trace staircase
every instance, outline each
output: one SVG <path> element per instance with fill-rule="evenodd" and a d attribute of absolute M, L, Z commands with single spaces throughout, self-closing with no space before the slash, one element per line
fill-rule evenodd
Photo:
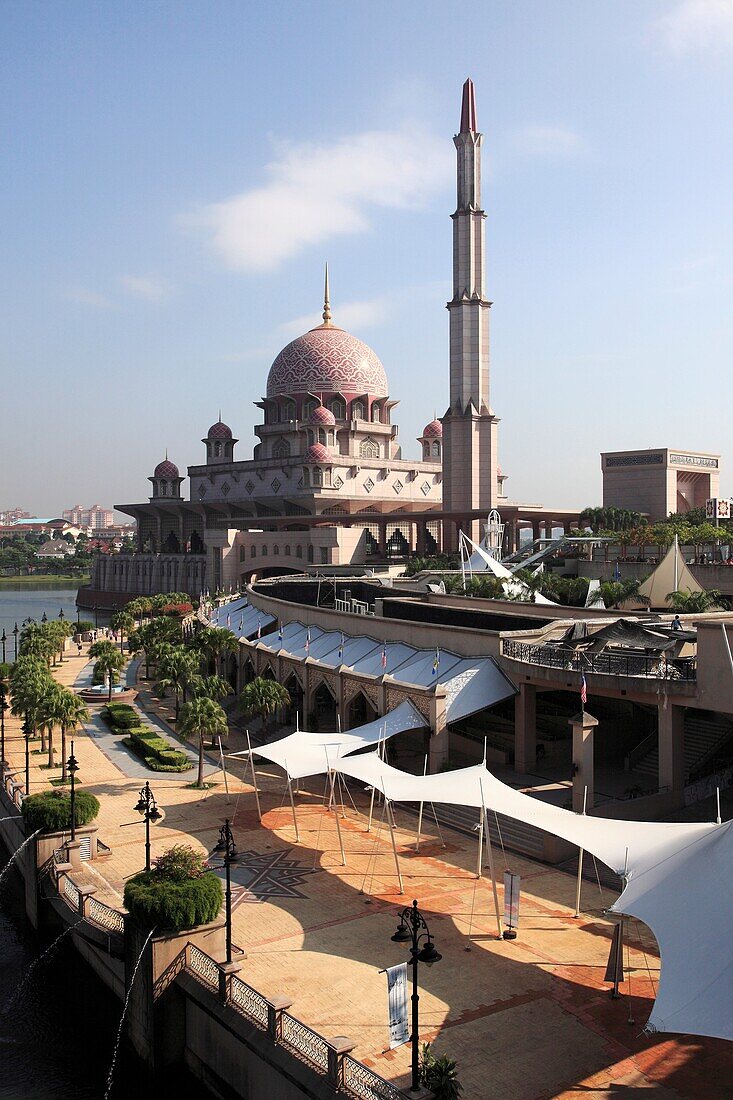
<path fill-rule="evenodd" d="M 733 723 L 725 718 L 705 712 L 688 709 L 685 714 L 684 733 L 684 763 L 685 783 L 689 779 L 690 773 L 717 755 L 724 745 L 733 738 Z M 634 770 L 650 777 L 656 785 L 658 774 L 659 750 L 657 745 L 635 765 Z"/>

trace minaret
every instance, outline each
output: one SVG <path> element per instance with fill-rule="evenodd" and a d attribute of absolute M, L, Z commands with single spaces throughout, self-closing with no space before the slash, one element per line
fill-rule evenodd
<path fill-rule="evenodd" d="M 453 216 L 453 297 L 447 305 L 450 318 L 450 406 L 443 418 L 443 508 L 447 511 L 483 510 L 486 514 L 496 506 L 498 498 L 497 462 L 497 419 L 491 411 L 489 400 L 489 303 L 484 294 L 485 253 L 484 234 L 485 213 L 481 207 L 481 153 L 482 135 L 477 129 L 475 94 L 472 79 L 467 79 L 463 87 L 460 132 L 454 138 L 457 154 L 457 208 Z M 481 529 L 479 520 L 463 526 L 470 537 L 478 537 Z M 444 535 L 449 547 L 454 546 L 452 525 L 447 523 Z"/>

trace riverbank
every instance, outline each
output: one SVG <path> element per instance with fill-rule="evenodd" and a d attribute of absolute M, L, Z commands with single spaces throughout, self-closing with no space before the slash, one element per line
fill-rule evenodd
<path fill-rule="evenodd" d="M 32 574 L 26 575 L 0 576 L 0 589 L 7 589 L 43 587 L 61 587 L 65 588 L 78 587 L 89 584 L 89 575 L 57 574 Z"/>

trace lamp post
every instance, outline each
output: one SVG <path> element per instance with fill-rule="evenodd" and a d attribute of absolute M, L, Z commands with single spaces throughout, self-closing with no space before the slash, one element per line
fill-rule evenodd
<path fill-rule="evenodd" d="M 30 793 L 30 750 L 29 746 L 30 740 L 30 727 L 27 715 L 23 723 L 23 729 L 25 741 L 25 793 L 27 797 Z"/>
<path fill-rule="evenodd" d="M 59 620 L 63 621 L 65 618 L 63 607 L 61 607 L 58 616 Z"/>
<path fill-rule="evenodd" d="M 16 621 L 14 628 L 12 632 L 14 636 L 14 659 L 17 660 L 18 652 L 18 641 L 19 627 Z"/>
<path fill-rule="evenodd" d="M 436 950 L 428 927 L 414 900 L 412 906 L 401 910 L 399 927 L 391 938 L 393 942 L 411 944 L 410 950 L 412 966 L 412 1032 L 411 1036 L 412 1052 L 412 1074 L 411 1091 L 417 1094 L 420 1090 L 419 1072 L 418 979 L 418 962 L 424 962 L 428 967 L 439 961 L 443 957 Z"/>
<path fill-rule="evenodd" d="M 93 607 L 94 614 L 95 630 L 98 629 L 98 609 L 99 611 L 98 605 L 95 604 Z"/>
<path fill-rule="evenodd" d="M 74 754 L 74 742 L 72 739 L 71 744 L 71 751 L 67 761 L 67 770 L 70 776 L 70 801 L 71 823 L 71 841 L 74 842 L 76 838 L 75 833 L 75 804 L 76 800 L 75 787 L 75 776 L 79 768 L 78 762 Z"/>
<path fill-rule="evenodd" d="M 146 852 L 146 863 L 145 870 L 149 872 L 151 868 L 150 851 L 150 822 L 159 820 L 162 816 L 158 810 L 156 802 L 148 781 L 145 785 L 140 792 L 140 797 L 135 808 L 144 818 L 146 829 L 146 840 L 145 844 Z"/>
<path fill-rule="evenodd" d="M 5 759 L 5 712 L 8 707 L 6 700 L 6 686 L 4 681 L 0 680 L 0 761 L 4 767 Z"/>
<path fill-rule="evenodd" d="M 4 628 L 3 627 L 2 638 L 1 636 L 0 641 L 2 644 L 2 662 L 5 663 L 6 661 L 6 650 L 7 636 Z"/>
<path fill-rule="evenodd" d="M 226 963 L 232 963 L 232 936 L 231 875 L 230 870 L 231 864 L 237 862 L 238 855 L 230 825 L 230 819 L 227 818 L 220 830 L 219 839 L 213 850 L 223 855 L 223 860 L 226 876 L 226 893 L 225 897 L 226 909 Z"/>
<path fill-rule="evenodd" d="M 46 624 L 48 620 L 48 618 L 45 609 L 44 611 L 41 620 L 42 624 Z"/>

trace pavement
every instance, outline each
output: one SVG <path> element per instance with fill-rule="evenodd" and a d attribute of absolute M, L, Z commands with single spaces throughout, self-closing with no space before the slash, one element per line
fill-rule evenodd
<path fill-rule="evenodd" d="M 476 879 L 476 839 L 444 828 L 445 849 L 426 819 L 419 856 L 415 854 L 415 818 L 397 809 L 395 841 L 404 889 L 400 890 L 390 838 L 377 805 L 371 833 L 367 831 L 368 796 L 354 783 L 338 821 L 346 858 L 342 867 L 336 817 L 324 800 L 324 777 L 303 781 L 295 796 L 298 836 L 282 774 L 269 764 L 256 769 L 263 818 L 261 822 L 246 763 L 229 760 L 228 795 L 220 773 L 210 773 L 214 786 L 204 792 L 190 788 L 191 774 L 146 773 L 164 817 L 151 831 L 154 857 L 176 843 L 188 843 L 210 855 L 225 817 L 230 817 L 241 861 L 234 869 L 233 939 L 246 951 L 240 977 L 270 998 L 282 993 L 293 999 L 292 1013 L 324 1036 L 347 1035 L 356 1043 L 354 1055 L 400 1085 L 409 1083 L 409 1045 L 388 1051 L 386 980 L 380 969 L 408 958 L 404 946 L 391 941 L 400 910 L 416 897 L 443 959 L 434 968 L 420 967 L 420 1038 L 456 1059 L 465 1100 L 580 1100 L 621 1097 L 640 1089 L 653 1089 L 662 1100 L 732 1097 L 733 1045 L 717 1040 L 643 1033 L 661 971 L 653 933 L 639 922 L 629 921 L 628 969 L 619 1000 L 611 1000 L 604 977 L 613 925 L 602 913 L 614 895 L 584 882 L 581 917 L 574 919 L 575 878 L 563 871 L 511 853 L 509 867 L 523 877 L 519 934 L 515 942 L 498 939 L 488 869 Z M 144 826 L 134 809 L 140 782 L 119 757 L 109 758 L 93 723 L 90 736 L 76 734 L 75 745 L 83 785 L 100 799 L 99 833 L 112 850 L 110 858 L 93 869 L 102 899 L 117 905 L 125 883 L 144 863 Z M 171 723 L 171 700 L 162 700 L 144 683 L 138 701 L 148 720 Z M 8 750 L 13 764 L 22 774 L 23 742 L 18 721 L 8 720 Z M 73 655 L 54 671 L 61 683 L 73 684 L 87 660 Z M 49 773 L 38 766 L 44 757 L 32 756 L 31 791 L 46 787 Z M 230 734 L 230 752 L 247 743 L 242 728 Z M 505 867 L 503 853 L 494 852 L 499 879 Z"/>

